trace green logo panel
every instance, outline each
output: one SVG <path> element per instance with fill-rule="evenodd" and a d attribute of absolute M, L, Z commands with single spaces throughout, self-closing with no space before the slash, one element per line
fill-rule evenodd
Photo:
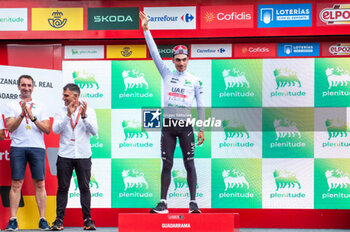
<path fill-rule="evenodd" d="M 263 158 L 313 158 L 314 152 L 314 131 L 313 133 L 314 113 L 313 108 L 263 108 Z"/>
<path fill-rule="evenodd" d="M 262 194 L 261 190 L 262 182 L 262 164 L 261 159 L 212 159 L 212 208 L 262 208 Z"/>
<path fill-rule="evenodd" d="M 315 159 L 315 184 L 314 188 L 315 196 L 314 195 L 315 203 L 315 209 L 350 209 L 350 200 L 349 202 L 350 194 L 350 159 Z"/>
<path fill-rule="evenodd" d="M 112 167 L 111 194 L 112 199 L 111 204 L 112 208 L 148 208 L 153 207 L 160 200 L 160 177 L 161 169 L 160 159 L 112 159 Z"/>
<path fill-rule="evenodd" d="M 112 61 L 112 109 L 127 108 L 158 107 L 160 107 L 161 101 L 161 77 L 153 62 L 154 61 Z"/>
<path fill-rule="evenodd" d="M 241 60 L 237 59 L 233 60 L 212 60 L 212 107 L 257 107 L 262 106 L 262 60 L 258 59 Z"/>
<path fill-rule="evenodd" d="M 350 106 L 350 84 L 348 84 L 350 81 L 350 67 L 349 58 L 319 58 L 315 60 L 315 106 L 318 107 L 328 106 L 333 107 L 346 107 Z"/>
<path fill-rule="evenodd" d="M 93 154 L 92 158 L 111 158 L 111 110 L 109 109 L 104 110 L 100 109 L 95 109 L 97 119 L 98 127 L 98 134 L 90 139 L 92 154 Z"/>

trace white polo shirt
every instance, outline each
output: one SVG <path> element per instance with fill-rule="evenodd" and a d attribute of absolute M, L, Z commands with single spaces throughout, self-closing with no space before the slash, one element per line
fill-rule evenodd
<path fill-rule="evenodd" d="M 12 139 L 11 146 L 16 147 L 32 147 L 41 148 L 45 149 L 45 145 L 44 141 L 43 132 L 29 119 L 23 118 L 22 122 L 16 130 L 12 132 L 10 138 Z M 22 109 L 20 104 L 21 100 L 15 100 L 8 103 L 5 113 L 5 118 L 9 118 L 11 117 L 16 118 L 22 113 Z M 32 111 L 33 115 L 37 117 L 37 120 L 41 121 L 45 120 L 49 120 L 49 116 L 44 107 L 39 104 L 35 101 L 27 102 L 29 108 L 33 102 Z"/>
<path fill-rule="evenodd" d="M 83 120 L 80 116 L 78 117 L 80 106 L 78 107 L 71 117 L 67 117 L 67 107 L 65 106 L 61 108 L 59 113 L 55 114 L 52 129 L 55 134 L 60 134 L 60 140 L 59 145 L 58 156 L 66 158 L 71 158 L 75 159 L 82 158 L 88 158 L 92 156 L 90 141 L 90 135 L 96 135 L 98 131 L 98 128 L 95 110 L 89 107 L 88 106 L 86 113 L 87 117 Z M 76 123 L 74 130 L 72 126 L 71 118 L 74 126 Z M 77 118 L 78 118 L 78 122 L 76 124 Z"/>

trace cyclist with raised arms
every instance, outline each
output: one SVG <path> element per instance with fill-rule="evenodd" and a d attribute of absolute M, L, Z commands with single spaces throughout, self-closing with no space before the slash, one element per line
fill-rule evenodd
<path fill-rule="evenodd" d="M 161 177 L 161 199 L 157 206 L 149 211 L 152 213 L 168 213 L 167 202 L 167 194 L 171 179 L 171 171 L 173 164 L 174 154 L 177 138 L 179 139 L 179 143 L 182 151 L 184 164 L 187 172 L 187 181 L 189 188 L 190 196 L 189 213 L 201 213 L 195 199 L 196 195 L 197 179 L 196 171 L 194 161 L 194 149 L 195 145 L 194 140 L 193 127 L 185 123 L 191 112 L 190 108 L 192 107 L 193 100 L 196 99 L 198 116 L 199 120 L 204 120 L 203 99 L 203 90 L 202 83 L 199 78 L 186 71 L 188 62 L 188 50 L 186 46 L 182 45 L 175 46 L 173 50 L 173 57 L 172 62 L 174 63 L 176 71 L 174 72 L 168 68 L 161 58 L 156 45 L 148 28 L 148 18 L 144 12 L 140 12 L 140 18 L 142 22 L 142 26 L 147 45 L 157 68 L 162 77 L 164 85 L 164 92 L 163 99 L 165 108 L 164 111 L 164 121 L 162 130 L 161 141 L 162 168 Z M 204 133 L 202 127 L 198 134 L 198 146 L 204 142 Z"/>

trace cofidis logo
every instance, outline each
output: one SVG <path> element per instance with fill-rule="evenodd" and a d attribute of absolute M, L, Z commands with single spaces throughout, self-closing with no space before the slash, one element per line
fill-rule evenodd
<path fill-rule="evenodd" d="M 168 30 L 177 29 L 196 29 L 196 7 L 145 7 L 144 10 L 149 19 L 149 27 L 152 29 Z"/>
<path fill-rule="evenodd" d="M 319 53 L 320 48 L 319 43 L 282 43 L 278 44 L 278 55 L 279 57 L 298 56 L 319 56 L 320 52 Z"/>
<path fill-rule="evenodd" d="M 236 6 L 204 6 L 200 8 L 200 24 L 202 29 L 207 29 L 228 28 L 252 28 L 254 23 L 254 5 L 238 5 Z"/>
<path fill-rule="evenodd" d="M 312 27 L 312 4 L 280 4 L 278 5 L 259 5 L 258 28 L 282 27 Z"/>

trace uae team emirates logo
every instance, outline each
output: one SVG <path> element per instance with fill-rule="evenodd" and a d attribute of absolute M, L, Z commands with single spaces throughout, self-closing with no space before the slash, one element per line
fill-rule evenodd
<path fill-rule="evenodd" d="M 350 24 L 350 4 L 337 4 L 333 5 L 333 8 L 327 8 L 323 9 L 320 13 L 320 19 L 325 23 L 329 25 L 340 24 Z"/>

